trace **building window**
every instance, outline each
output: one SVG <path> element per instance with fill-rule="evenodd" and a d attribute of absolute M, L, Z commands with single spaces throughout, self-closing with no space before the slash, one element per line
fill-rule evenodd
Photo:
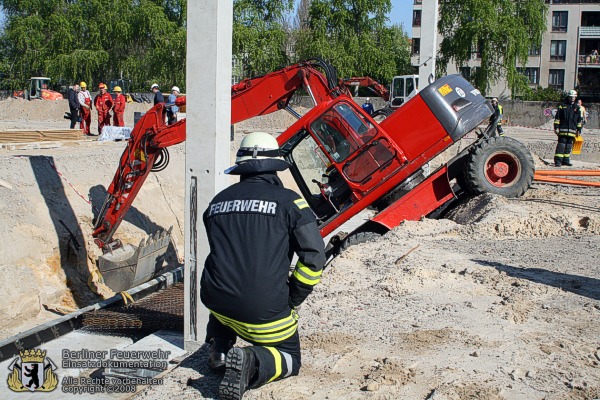
<path fill-rule="evenodd" d="M 538 46 L 532 45 L 529 50 L 529 56 L 539 56 L 541 52 L 541 48 Z"/>
<path fill-rule="evenodd" d="M 422 10 L 413 10 L 413 15 L 412 26 L 415 27 L 420 27 L 421 25 L 421 16 Z"/>
<path fill-rule="evenodd" d="M 474 55 L 476 60 L 477 59 L 481 59 L 482 57 L 483 41 L 481 40 L 479 40 L 475 48 L 472 52 Z"/>
<path fill-rule="evenodd" d="M 460 67 L 459 71 L 462 77 L 469 81 L 470 81 L 471 77 L 471 68 L 469 67 Z"/>
<path fill-rule="evenodd" d="M 550 60 L 553 61 L 565 61 L 566 53 L 566 45 L 567 41 L 565 40 L 552 40 L 551 43 L 550 56 Z"/>
<path fill-rule="evenodd" d="M 560 91 L 564 90 L 564 79 L 565 71 L 561 69 L 550 69 L 549 72 L 549 82 L 548 86 Z"/>
<path fill-rule="evenodd" d="M 539 84 L 539 68 L 518 68 L 519 72 L 527 77 L 529 85 L 530 84 Z"/>
<path fill-rule="evenodd" d="M 419 55 L 420 53 L 420 38 L 413 38 L 412 41 L 412 55 Z"/>
<path fill-rule="evenodd" d="M 552 18 L 552 31 L 555 32 L 567 32 L 567 26 L 568 12 L 566 11 L 553 11 Z"/>

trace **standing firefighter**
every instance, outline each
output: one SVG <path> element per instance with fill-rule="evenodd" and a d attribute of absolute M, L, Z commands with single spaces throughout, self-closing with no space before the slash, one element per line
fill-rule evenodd
<path fill-rule="evenodd" d="M 102 132 L 102 128 L 106 125 L 110 126 L 110 111 L 113 106 L 113 100 L 111 95 L 107 91 L 105 83 L 100 83 L 98 87 L 99 91 L 94 100 L 94 105 L 98 113 L 98 133 L 101 134 Z"/>
<path fill-rule="evenodd" d="M 91 135 L 90 129 L 91 119 L 91 96 L 87 88 L 86 82 L 82 81 L 80 84 L 80 92 L 78 93 L 78 97 L 80 105 L 81 116 L 80 129 L 82 129 L 86 135 Z"/>
<path fill-rule="evenodd" d="M 298 317 L 296 310 L 311 292 L 320 279 L 325 259 L 324 247 L 314 215 L 305 200 L 291 190 L 284 188 L 275 171 L 284 171 L 289 165 L 281 157 L 276 139 L 267 133 L 254 132 L 244 138 L 237 153 L 236 164 L 225 172 L 241 176 L 240 182 L 222 191 L 212 200 L 203 216 L 210 247 L 201 282 L 201 300 L 210 311 L 206 341 L 212 344 L 208 365 L 213 369 L 226 369 L 219 390 L 221 399 L 241 399 L 247 389 L 258 387 L 266 383 L 298 374 L 301 364 L 300 342 L 297 329 Z M 289 276 L 289 269 L 294 251 L 299 258 L 293 273 Z M 238 337 L 253 345 L 248 347 L 233 347 Z"/>
<path fill-rule="evenodd" d="M 497 124 L 496 129 L 497 133 L 499 136 L 503 136 L 504 132 L 502 127 L 503 109 L 502 105 L 499 104 L 497 98 L 492 98 L 491 103 L 494 109 L 494 115 L 493 113 L 491 117 L 489 122 L 491 123 L 495 120 L 497 120 Z"/>
<path fill-rule="evenodd" d="M 124 120 L 124 115 L 126 104 L 126 97 L 122 94 L 122 90 L 120 86 L 115 86 L 114 91 L 116 94 L 115 100 L 113 108 L 113 125 L 119 127 L 125 127 Z"/>
<path fill-rule="evenodd" d="M 558 135 L 558 143 L 556 147 L 554 158 L 555 166 L 559 167 L 562 165 L 571 166 L 570 157 L 575 137 L 581 135 L 582 125 L 582 117 L 580 109 L 576 102 L 577 92 L 574 90 L 570 90 L 566 98 L 564 103 L 559 106 L 555 117 L 554 126 L 555 134 Z"/>

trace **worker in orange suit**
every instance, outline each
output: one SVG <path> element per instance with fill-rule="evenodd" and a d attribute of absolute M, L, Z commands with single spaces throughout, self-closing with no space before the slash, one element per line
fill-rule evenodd
<path fill-rule="evenodd" d="M 126 98 L 122 93 L 121 86 L 115 86 L 114 91 L 116 94 L 115 102 L 113 108 L 113 126 L 123 127 L 125 126 L 124 121 L 124 115 L 126 104 Z"/>
<path fill-rule="evenodd" d="M 102 128 L 106 125 L 111 126 L 110 116 L 111 118 L 110 111 L 113 107 L 113 100 L 111 95 L 107 91 L 106 85 L 104 83 L 100 83 L 98 87 L 99 88 L 99 92 L 94 99 L 94 105 L 98 113 L 98 133 L 101 134 L 102 132 Z"/>
<path fill-rule="evenodd" d="M 85 81 L 81 81 L 80 86 L 80 90 L 78 94 L 78 98 L 80 105 L 81 118 L 80 127 L 86 135 L 90 136 L 91 134 L 90 130 L 91 118 L 91 95 L 87 89 L 87 85 Z"/>

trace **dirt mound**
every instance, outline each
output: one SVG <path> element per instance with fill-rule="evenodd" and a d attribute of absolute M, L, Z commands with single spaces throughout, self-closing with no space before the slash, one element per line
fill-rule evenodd
<path fill-rule="evenodd" d="M 581 234 L 600 234 L 600 216 L 596 213 L 590 213 L 593 209 L 584 204 L 578 205 L 575 199 L 560 193 L 545 192 L 541 197 L 539 191 L 532 190 L 521 199 L 516 200 L 490 194 L 484 194 L 467 200 L 449 212 L 445 217 L 463 226 L 459 228 L 461 234 L 475 237 L 480 236 L 491 238 L 499 238 L 518 237 L 522 238 L 559 236 Z M 592 193 L 593 189 L 586 191 Z"/>

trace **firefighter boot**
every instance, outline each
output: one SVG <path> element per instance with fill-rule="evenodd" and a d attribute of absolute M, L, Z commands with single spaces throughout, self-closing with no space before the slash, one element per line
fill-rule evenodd
<path fill-rule="evenodd" d="M 226 363 L 226 371 L 224 377 L 219 386 L 219 391 L 220 399 L 231 400 L 241 400 L 250 383 L 251 379 L 257 370 L 256 362 L 256 358 L 253 352 L 246 348 L 233 347 L 227 354 Z"/>
<path fill-rule="evenodd" d="M 231 341 L 223 338 L 215 337 L 211 339 L 210 351 L 208 363 L 210 368 L 215 371 L 222 372 L 225 370 L 226 361 L 226 355 L 233 345 Z"/>

